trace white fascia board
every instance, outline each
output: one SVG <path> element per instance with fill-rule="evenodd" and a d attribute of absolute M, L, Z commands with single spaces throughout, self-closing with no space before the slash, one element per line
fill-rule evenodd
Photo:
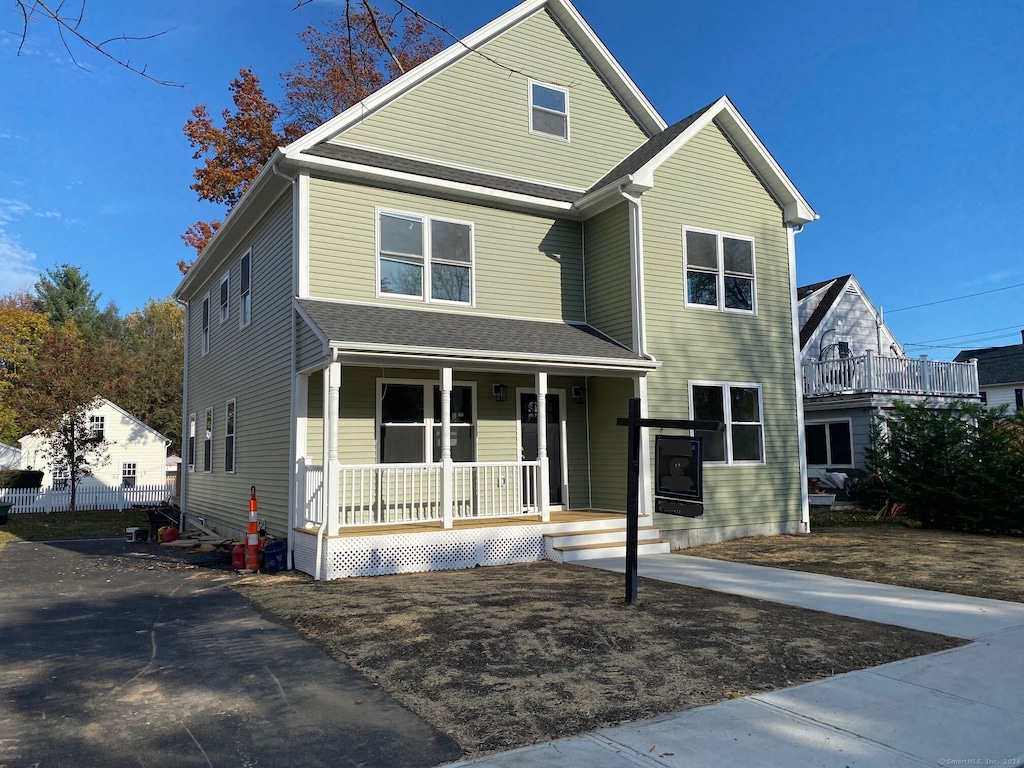
<path fill-rule="evenodd" d="M 258 175 L 249 186 L 237 204 L 229 213 L 222 224 L 214 234 L 173 293 L 172 297 L 181 301 L 187 301 L 196 282 L 203 282 L 197 275 L 216 272 L 222 262 L 231 255 L 230 250 L 218 258 L 217 253 L 221 248 L 221 243 L 232 240 L 233 232 L 239 227 L 238 222 L 245 219 L 250 209 L 256 207 L 266 187 L 277 182 L 283 190 L 286 183 L 276 169 L 277 165 L 284 157 L 282 148 L 277 148 L 274 153 L 266 162 Z M 256 224 L 254 219 L 249 226 Z M 205 279 L 211 275 L 207 274 Z"/>
<path fill-rule="evenodd" d="M 591 63 L 613 91 L 651 136 L 667 127 L 665 122 L 568 0 L 526 0 L 517 6 L 473 33 L 460 39 L 441 52 L 381 88 L 361 101 L 289 145 L 285 150 L 289 155 L 303 151 L 342 132 L 368 117 L 413 88 L 460 60 L 546 7 L 581 48 Z"/>
<path fill-rule="evenodd" d="M 329 348 L 330 342 L 329 338 L 323 332 L 317 324 L 310 317 L 304 308 L 302 307 L 297 298 L 293 298 L 293 310 L 298 313 L 303 320 L 314 333 L 323 346 L 326 353 Z"/>
<path fill-rule="evenodd" d="M 408 186 L 424 190 L 437 190 L 456 193 L 473 198 L 496 200 L 562 216 L 574 214 L 574 203 L 558 201 L 458 182 L 343 161 L 303 154 L 290 157 L 301 167 L 336 173 L 357 181 L 364 180 Z"/>
<path fill-rule="evenodd" d="M 526 366 L 540 368 L 555 366 L 565 369 L 585 369 L 599 371 L 641 372 L 654 371 L 662 364 L 656 360 L 617 360 L 605 358 L 569 357 L 554 355 L 524 355 L 496 352 L 395 345 L 366 344 L 346 342 L 333 344 L 330 348 L 340 356 L 352 359 L 389 357 L 406 362 L 418 361 L 438 365 L 442 363 L 469 365 L 476 363 L 495 363 L 503 365 Z"/>
<path fill-rule="evenodd" d="M 606 210 L 623 201 L 621 194 L 623 192 L 639 197 L 654 187 L 653 173 L 648 173 L 642 176 L 635 174 L 628 174 L 613 181 L 576 201 L 574 205 L 585 217 L 593 216 Z"/>
<path fill-rule="evenodd" d="M 819 218 L 786 175 L 743 118 L 727 96 L 723 96 L 709 108 L 668 145 L 633 174 L 633 178 L 645 183 L 653 179 L 654 172 L 683 146 L 712 122 L 719 125 L 783 207 L 786 223 L 791 226 L 810 222 Z"/>

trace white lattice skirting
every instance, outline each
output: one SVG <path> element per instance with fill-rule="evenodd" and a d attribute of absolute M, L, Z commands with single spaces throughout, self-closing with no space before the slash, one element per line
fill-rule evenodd
<path fill-rule="evenodd" d="M 443 530 L 384 536 L 346 537 L 324 539 L 321 578 L 327 580 L 358 576 L 369 576 L 471 568 L 477 566 L 491 566 L 542 560 L 546 558 L 542 525 L 457 530 Z M 293 563 L 296 570 L 315 575 L 316 536 L 296 531 L 294 544 Z"/>

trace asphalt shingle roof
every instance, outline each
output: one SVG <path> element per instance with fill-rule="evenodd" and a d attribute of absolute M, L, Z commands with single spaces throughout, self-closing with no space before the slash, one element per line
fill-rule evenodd
<path fill-rule="evenodd" d="M 307 150 L 308 154 L 330 159 L 453 182 L 461 183 L 561 202 L 571 203 L 581 197 L 581 193 L 575 190 L 522 181 L 505 177 L 466 170 L 428 162 L 393 156 L 389 154 L 323 142 Z"/>
<path fill-rule="evenodd" d="M 797 288 L 798 301 L 806 298 L 827 285 L 832 284 L 800 330 L 800 343 L 801 351 L 805 347 L 827 313 L 841 295 L 852 275 L 845 275 L 840 277 Z"/>
<path fill-rule="evenodd" d="M 651 362 L 613 341 L 588 325 L 486 316 L 463 312 L 421 310 L 306 299 L 297 302 L 333 345 L 343 348 L 349 345 L 364 351 L 369 347 L 383 353 L 393 352 L 397 348 L 424 348 L 431 351 L 440 350 L 459 356 L 492 358 L 496 355 L 522 360 L 533 357 L 550 361 L 552 357 L 570 362 L 581 360 L 604 361 L 616 367 L 635 363 L 648 368 Z"/>
<path fill-rule="evenodd" d="M 1024 344 L 1012 345 L 960 351 L 954 361 L 964 362 L 974 358 L 978 360 L 978 374 L 980 386 L 1004 384 L 1024 382 Z"/>

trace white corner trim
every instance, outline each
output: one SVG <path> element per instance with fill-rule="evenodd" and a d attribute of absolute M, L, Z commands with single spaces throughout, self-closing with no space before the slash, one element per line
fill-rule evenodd
<path fill-rule="evenodd" d="M 296 265 L 297 275 L 295 290 L 297 296 L 305 298 L 310 296 L 309 278 L 310 258 L 310 176 L 308 170 L 303 169 L 298 172 L 296 187 L 295 204 Z"/>

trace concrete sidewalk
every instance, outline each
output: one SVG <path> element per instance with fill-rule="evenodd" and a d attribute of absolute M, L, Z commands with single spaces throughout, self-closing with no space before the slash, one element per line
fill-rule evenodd
<path fill-rule="evenodd" d="M 1024 765 L 1024 605 L 679 555 L 640 556 L 640 576 L 973 640 L 963 647 L 779 690 L 451 765 L 481 768 L 639 768 L 699 768 L 728 765 L 898 768 L 902 766 Z M 619 558 L 588 561 L 582 564 L 622 573 L 625 564 Z"/>

